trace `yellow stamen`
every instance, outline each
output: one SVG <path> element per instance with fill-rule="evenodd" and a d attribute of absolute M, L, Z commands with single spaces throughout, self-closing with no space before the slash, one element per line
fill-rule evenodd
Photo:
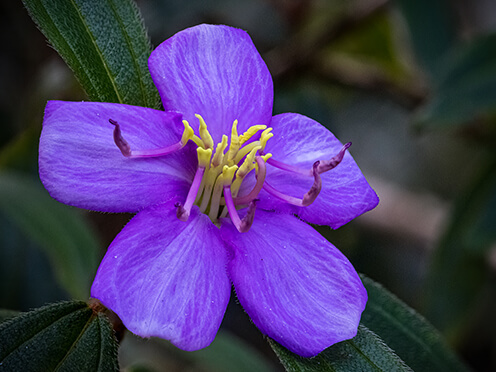
<path fill-rule="evenodd" d="M 224 186 L 227 185 L 231 184 L 233 178 L 235 174 L 238 169 L 238 167 L 237 165 L 229 166 L 226 165 L 223 167 L 222 174 L 224 181 Z"/>
<path fill-rule="evenodd" d="M 273 137 L 273 133 L 269 133 L 274 129 L 272 128 L 268 128 L 264 130 L 261 135 L 260 141 L 262 148 L 262 150 L 264 150 L 267 142 L 269 139 Z"/>
<path fill-rule="evenodd" d="M 230 167 L 231 166 L 224 165 L 222 172 L 218 177 L 215 183 L 214 190 L 211 199 L 209 215 L 210 219 L 216 220 L 218 216 L 221 197 L 224 186 L 232 184 L 231 183 L 235 173 L 238 168 L 239 167 L 235 165 Z"/>
<path fill-rule="evenodd" d="M 217 144 L 216 150 L 212 160 L 212 167 L 215 167 L 223 164 L 224 156 L 224 150 L 226 149 L 227 145 L 227 136 L 223 134 L 221 143 Z"/>
<path fill-rule="evenodd" d="M 262 155 L 262 158 L 264 161 L 265 162 L 272 157 L 272 154 L 271 153 L 267 153 L 269 154 Z M 256 163 L 254 164 L 257 170 L 258 173 L 258 166 Z"/>
<path fill-rule="evenodd" d="M 198 163 L 200 167 L 203 167 L 207 169 L 210 165 L 210 162 L 212 154 L 212 149 L 206 149 L 199 147 L 197 149 L 198 159 Z"/>
<path fill-rule="evenodd" d="M 267 128 L 267 126 L 265 125 L 253 125 L 255 126 L 251 126 L 244 134 L 239 137 L 240 145 L 242 145 L 246 142 L 254 135 L 260 130 L 263 130 Z"/>
<path fill-rule="evenodd" d="M 181 143 L 186 144 L 187 140 L 191 140 L 199 147 L 205 148 L 205 146 L 203 142 L 199 137 L 194 134 L 194 130 L 191 127 L 187 120 L 183 120 L 182 122 L 185 128 L 181 139 Z"/>
<path fill-rule="evenodd" d="M 261 149 L 261 147 L 259 146 L 255 146 L 246 157 L 244 161 L 236 174 L 236 176 L 242 179 L 255 167 L 254 161 L 257 151 Z"/>
<path fill-rule="evenodd" d="M 272 157 L 272 154 L 270 153 L 266 153 L 268 154 L 262 155 L 262 160 L 263 158 L 264 162 L 268 162 L 266 161 Z"/>
<path fill-rule="evenodd" d="M 231 139 L 229 149 L 227 155 L 227 160 L 229 165 L 233 165 L 234 163 L 234 159 L 241 145 L 240 142 L 237 130 L 237 126 L 238 122 L 236 119 L 233 123 L 231 133 Z"/>
<path fill-rule="evenodd" d="M 204 120 L 201 115 L 195 113 L 195 117 L 200 121 L 200 126 L 199 130 L 200 136 L 204 143 L 206 148 L 210 148 L 213 149 L 214 145 L 213 139 L 212 138 L 207 128 L 207 126 Z"/>
<path fill-rule="evenodd" d="M 240 149 L 237 154 L 234 160 L 235 165 L 236 164 L 240 162 L 243 158 L 255 148 L 261 148 L 259 140 L 254 142 L 250 143 Z"/>
<path fill-rule="evenodd" d="M 225 204 L 223 193 L 227 189 L 233 197 L 237 196 L 243 180 L 247 174 L 256 168 L 255 158 L 259 150 L 264 150 L 267 141 L 273 136 L 272 129 L 264 125 L 256 125 L 249 128 L 243 135 L 239 136 L 237 129 L 238 121 L 233 121 L 230 140 L 228 148 L 228 137 L 223 134 L 221 142 L 217 144 L 214 151 L 214 141 L 208 130 L 207 125 L 201 115 L 195 113 L 195 117 L 199 120 L 199 136 L 195 135 L 193 130 L 187 121 L 183 120 L 185 129 L 181 140 L 184 144 L 191 139 L 197 146 L 198 166 L 205 169 L 194 203 L 200 206 L 201 211 L 208 214 L 212 221 L 216 222 L 218 218 L 227 215 L 227 207 L 219 214 L 220 206 Z M 257 134 L 260 130 L 264 131 L 260 135 L 260 139 L 246 144 L 253 136 Z M 270 153 L 263 155 L 264 162 L 271 157 Z M 243 160 L 242 164 L 237 166 Z"/>

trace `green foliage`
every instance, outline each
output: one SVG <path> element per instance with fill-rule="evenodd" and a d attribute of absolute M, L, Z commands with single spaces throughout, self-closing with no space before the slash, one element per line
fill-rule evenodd
<path fill-rule="evenodd" d="M 438 331 L 431 326 L 426 320 L 384 288 L 367 277 L 362 276 L 362 280 L 367 290 L 369 298 L 366 309 L 362 316 L 361 322 L 375 333 L 410 367 L 415 371 L 430 371 L 447 372 L 466 371 L 466 369 L 447 346 Z"/>
<path fill-rule="evenodd" d="M 271 369 L 265 359 L 245 342 L 231 334 L 220 330 L 215 339 L 208 348 L 191 353 L 191 358 L 197 361 L 199 365 L 204 365 L 211 366 L 213 371 L 226 372 L 232 371 L 243 372 L 249 372 L 253 371 L 262 372 L 269 372 Z"/>
<path fill-rule="evenodd" d="M 159 100 L 158 93 L 151 79 L 147 66 L 147 60 L 151 51 L 150 43 L 136 5 L 130 0 L 82 0 L 62 1 L 40 0 L 23 0 L 25 6 L 40 29 L 73 71 L 92 101 L 115 102 L 157 108 Z"/>
<path fill-rule="evenodd" d="M 426 71 L 430 76 L 435 78 L 440 61 L 446 52 L 450 50 L 457 40 L 456 25 L 452 3 L 448 0 L 395 0 L 397 4 L 405 17 L 414 50 L 417 58 Z"/>
<path fill-rule="evenodd" d="M 121 351 L 123 358 L 123 367 L 130 371 L 161 371 L 171 369 L 192 371 L 233 372 L 268 372 L 273 371 L 273 366 L 264 355 L 249 343 L 226 330 L 220 329 L 212 343 L 206 348 L 192 352 L 187 352 L 179 349 L 166 340 L 154 338 L 144 341 L 140 338 L 129 335 L 123 343 Z M 146 345 L 146 350 L 157 350 L 152 355 L 142 352 Z M 167 365 L 167 360 L 172 366 Z"/>
<path fill-rule="evenodd" d="M 459 46 L 451 51 L 443 58 L 440 70 L 434 80 L 434 90 L 431 98 L 427 103 L 418 113 L 415 119 L 418 126 L 434 129 L 455 127 L 477 118 L 496 114 L 496 34 L 490 34 L 481 37 L 471 42 Z"/>
<path fill-rule="evenodd" d="M 274 341 L 269 339 L 269 343 L 280 359 L 286 370 L 291 372 L 304 371 L 363 371 L 361 372 L 382 370 L 387 371 L 411 371 L 404 363 L 379 337 L 362 325 L 359 327 L 357 336 L 353 339 L 341 342 L 330 347 L 314 358 L 304 358 L 292 353 Z"/>
<path fill-rule="evenodd" d="M 92 230 L 77 210 L 63 205 L 52 199 L 39 183 L 33 181 L 27 177 L 5 172 L 0 174 L 0 212 L 15 223 L 19 229 L 42 247 L 49 257 L 59 281 L 72 297 L 82 299 L 88 298 L 91 281 L 99 261 L 99 245 Z"/>
<path fill-rule="evenodd" d="M 0 323 L 1 323 L 19 314 L 19 312 L 11 310 L 5 309 L 0 309 Z"/>
<path fill-rule="evenodd" d="M 427 296 L 425 310 L 426 316 L 454 342 L 458 339 L 467 323 L 471 319 L 470 314 L 481 300 L 485 285 L 490 277 L 490 271 L 486 261 L 486 257 L 496 238 L 496 231 L 494 227 L 496 206 L 496 159 L 492 159 L 484 168 L 479 179 L 458 199 L 449 225 L 436 250 L 426 285 Z"/>
<path fill-rule="evenodd" d="M 63 302 L 46 306 L 10 319 L 0 324 L 0 364 L 2 371 L 86 371 L 91 372 L 98 371 L 105 372 L 118 370 L 117 355 L 117 344 L 114 337 L 112 328 L 106 316 L 100 313 L 96 314 L 83 302 L 76 301 L 72 302 Z"/>
<path fill-rule="evenodd" d="M 328 48 L 330 58 L 334 54 L 343 59 L 342 63 L 347 63 L 352 65 L 348 68 L 358 70 L 354 73 L 369 74 L 382 74 L 386 78 L 399 82 L 399 84 L 409 79 L 409 74 L 403 62 L 398 56 L 400 50 L 398 49 L 394 26 L 389 13 L 385 12 L 381 12 L 371 17 L 349 32 L 330 44 Z"/>
<path fill-rule="evenodd" d="M 270 344 L 288 371 L 371 371 L 376 370 L 399 371 L 403 370 L 461 372 L 467 370 L 448 347 L 438 332 L 422 317 L 381 286 L 365 276 L 361 276 L 369 296 L 367 306 L 362 316 L 362 321 L 355 338 L 334 345 L 324 351 L 314 358 L 302 358 L 290 352 L 274 341 L 269 340 Z"/>

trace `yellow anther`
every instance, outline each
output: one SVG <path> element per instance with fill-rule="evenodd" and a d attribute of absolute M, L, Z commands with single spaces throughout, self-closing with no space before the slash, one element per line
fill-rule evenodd
<path fill-rule="evenodd" d="M 238 122 L 237 120 L 234 120 L 232 127 L 231 133 L 231 137 L 230 146 L 227 155 L 228 162 L 231 163 L 234 159 L 241 145 L 240 142 L 237 130 L 237 126 Z"/>
<path fill-rule="evenodd" d="M 188 140 L 192 140 L 197 146 L 202 147 L 204 148 L 205 146 L 203 142 L 199 137 L 195 135 L 193 130 L 189 124 L 188 121 L 184 120 L 182 122 L 185 128 L 181 139 L 181 143 L 185 145 Z"/>
<path fill-rule="evenodd" d="M 259 146 L 255 146 L 246 157 L 244 161 L 236 174 L 237 178 L 243 179 L 255 166 L 254 161 L 257 151 L 261 149 L 261 147 Z"/>
<path fill-rule="evenodd" d="M 225 165 L 223 168 L 222 172 L 223 180 L 224 185 L 230 185 L 238 167 L 237 165 L 229 166 Z"/>
<path fill-rule="evenodd" d="M 197 148 L 198 159 L 198 163 L 200 167 L 207 168 L 209 167 L 212 154 L 212 149 L 204 149 L 200 147 Z"/>
<path fill-rule="evenodd" d="M 273 154 L 269 153 L 261 156 L 264 161 L 264 162 L 268 162 L 266 161 L 273 156 L 271 155 Z M 259 170 L 258 164 L 255 163 L 254 165 L 256 169 L 256 170 L 258 174 L 258 168 Z"/>
<path fill-rule="evenodd" d="M 200 121 L 200 126 L 199 130 L 200 136 L 203 141 L 205 145 L 205 148 L 209 148 L 213 149 L 214 145 L 213 139 L 212 138 L 207 128 L 207 126 L 204 120 L 201 115 L 195 113 L 195 117 Z"/>
<path fill-rule="evenodd" d="M 223 163 L 224 153 L 225 148 L 226 150 L 228 137 L 225 135 L 222 136 L 222 140 L 221 142 L 217 144 L 216 150 L 212 160 L 212 167 L 215 167 L 220 165 Z"/>
<path fill-rule="evenodd" d="M 261 148 L 260 143 L 260 141 L 256 141 L 248 144 L 240 149 L 234 160 L 234 163 L 237 164 L 248 154 L 255 148 Z"/>
<path fill-rule="evenodd" d="M 182 144 L 186 144 L 194 135 L 194 131 L 186 120 L 183 120 L 184 130 L 182 135 L 181 142 Z"/>
<path fill-rule="evenodd" d="M 269 133 L 274 129 L 272 128 L 268 128 L 264 130 L 261 135 L 260 142 L 263 150 L 264 149 L 268 140 L 272 137 L 273 137 L 273 133 Z"/>
<path fill-rule="evenodd" d="M 252 126 L 239 137 L 240 145 L 244 144 L 246 142 L 254 135 L 260 130 L 263 130 L 267 128 L 266 125 L 255 125 L 253 126 Z"/>
<path fill-rule="evenodd" d="M 268 154 L 262 155 L 262 160 L 263 158 L 264 162 L 268 162 L 266 161 L 272 157 L 272 154 L 270 153 L 266 153 Z"/>

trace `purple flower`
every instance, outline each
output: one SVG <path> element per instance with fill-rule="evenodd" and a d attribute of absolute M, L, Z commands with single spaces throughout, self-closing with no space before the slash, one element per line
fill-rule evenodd
<path fill-rule="evenodd" d="M 129 331 L 144 337 L 157 336 L 167 339 L 183 350 L 195 350 L 208 346 L 214 338 L 224 314 L 233 284 L 240 302 L 257 327 L 265 334 L 295 353 L 307 357 L 315 355 L 331 345 L 354 336 L 367 299 L 366 291 L 352 265 L 335 247 L 303 221 L 337 228 L 376 206 L 378 199 L 344 146 L 322 125 L 302 115 L 289 113 L 272 116 L 273 88 L 271 76 L 249 37 L 244 31 L 224 26 L 201 25 L 180 32 L 158 46 L 149 58 L 149 67 L 166 111 L 109 103 L 51 101 L 47 104 L 40 143 L 40 176 L 49 193 L 61 202 L 82 208 L 106 212 L 138 212 L 113 241 L 97 272 L 90 294 L 118 314 Z"/>

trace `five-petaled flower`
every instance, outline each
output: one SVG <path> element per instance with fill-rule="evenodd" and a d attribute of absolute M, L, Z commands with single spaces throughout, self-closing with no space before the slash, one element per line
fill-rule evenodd
<path fill-rule="evenodd" d="M 129 330 L 143 337 L 156 336 L 168 339 L 183 350 L 195 350 L 208 346 L 214 338 L 224 315 L 233 284 L 240 302 L 257 327 L 265 334 L 297 354 L 307 357 L 315 355 L 331 345 L 354 336 L 367 299 L 367 294 L 356 272 L 344 255 L 305 222 L 337 228 L 376 206 L 378 199 L 347 150 L 326 128 L 305 116 L 289 113 L 272 116 L 273 88 L 271 76 L 248 35 L 243 31 L 225 26 L 200 25 L 180 32 L 157 47 L 149 58 L 150 72 L 161 96 L 165 111 L 119 104 L 51 101 L 47 104 L 40 143 L 39 160 L 40 177 L 50 194 L 60 202 L 87 209 L 108 212 L 138 212 L 112 242 L 99 268 L 90 293 L 118 315 Z"/>

